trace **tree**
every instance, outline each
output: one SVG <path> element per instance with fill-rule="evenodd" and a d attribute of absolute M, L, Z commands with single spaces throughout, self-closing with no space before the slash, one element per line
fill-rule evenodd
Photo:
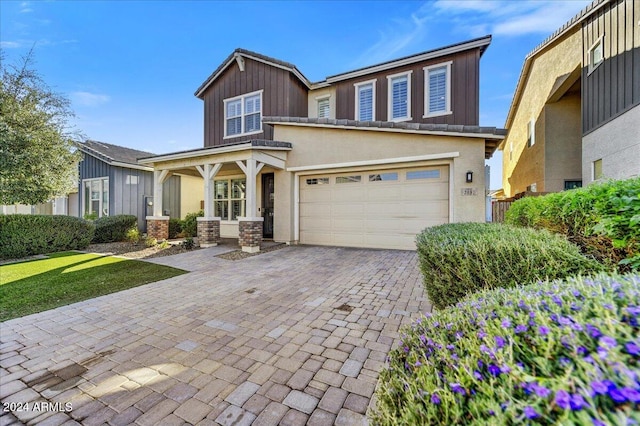
<path fill-rule="evenodd" d="M 45 202 L 56 196 L 64 195 L 71 191 L 77 184 L 80 155 L 75 145 L 81 136 L 69 126 L 69 120 L 75 116 L 70 107 L 70 101 L 62 95 L 52 91 L 33 68 L 33 50 L 16 65 L 5 65 L 4 57 L 0 52 L 0 204 L 8 205 L 17 203 L 26 204 L 36 204 Z"/>

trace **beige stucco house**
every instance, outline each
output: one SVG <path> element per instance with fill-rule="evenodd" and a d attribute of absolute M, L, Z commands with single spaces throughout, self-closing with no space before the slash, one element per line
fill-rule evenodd
<path fill-rule="evenodd" d="M 426 227 L 450 222 L 485 221 L 485 163 L 503 139 L 504 130 L 479 126 L 479 60 L 492 39 L 488 36 L 329 77 L 313 84 L 292 64 L 241 49 L 232 53 L 195 92 L 204 102 L 205 116 L 204 148 L 138 159 L 140 163 L 154 169 L 154 200 L 162 200 L 163 183 L 173 174 L 200 177 L 204 190 L 204 217 L 199 219 L 198 234 L 201 245 L 216 244 L 220 237 L 238 238 L 244 251 L 258 251 L 263 237 L 280 242 L 379 248 L 415 249 L 415 235 Z M 168 218 L 162 214 L 162 205 L 155 204 L 153 216 L 147 217 L 149 232 L 159 238 L 166 237 Z"/>
<path fill-rule="evenodd" d="M 503 189 L 506 197 L 512 197 L 525 192 L 553 192 L 582 186 L 599 179 L 632 177 L 640 174 L 640 27 L 634 17 L 640 16 L 640 3 L 636 0 L 596 0 L 526 56 L 506 122 L 507 134 L 499 149 L 503 151 Z"/>

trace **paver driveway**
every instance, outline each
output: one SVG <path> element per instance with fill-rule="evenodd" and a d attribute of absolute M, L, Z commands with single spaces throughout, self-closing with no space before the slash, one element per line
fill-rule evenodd
<path fill-rule="evenodd" d="M 196 424 L 247 425 L 362 424 L 387 353 L 399 339 L 398 327 L 430 309 L 422 286 L 415 252 L 298 246 L 286 248 L 235 262 L 214 257 L 218 247 L 156 261 L 189 266 L 193 273 L 3 323 L 0 330 L 0 400 L 15 410 L 12 414 L 1 413 L 0 423 L 59 424 Z"/>

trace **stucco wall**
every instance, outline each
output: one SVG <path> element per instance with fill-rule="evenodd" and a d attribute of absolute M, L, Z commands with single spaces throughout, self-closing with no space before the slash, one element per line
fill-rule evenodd
<path fill-rule="evenodd" d="M 503 146 L 503 188 L 506 196 L 510 197 L 520 192 L 525 191 L 527 186 L 536 183 L 538 192 L 548 190 L 545 186 L 545 149 L 546 139 L 549 135 L 545 130 L 545 120 L 544 107 L 558 79 L 570 73 L 582 64 L 582 45 L 581 34 L 579 28 L 554 43 L 541 52 L 537 54 L 531 65 L 521 97 L 515 111 L 512 121 L 508 126 L 508 133 Z M 535 130 L 535 145 L 527 148 L 527 132 L 529 123 L 532 119 L 536 121 Z M 556 135 L 551 143 L 558 144 L 565 143 L 561 135 Z M 554 181 L 558 181 L 558 176 L 554 176 Z"/>
<path fill-rule="evenodd" d="M 580 180 L 582 175 L 581 166 L 581 145 L 582 141 L 581 134 L 581 102 L 579 94 L 572 94 L 561 99 L 557 102 L 548 104 L 545 108 L 545 176 L 543 189 L 537 188 L 541 192 L 556 192 L 564 190 L 565 180 Z"/>
<path fill-rule="evenodd" d="M 275 140 L 292 142 L 293 148 L 287 155 L 287 168 L 305 166 L 330 164 L 458 152 L 459 157 L 425 161 L 419 164 L 450 164 L 453 176 L 451 194 L 451 201 L 453 209 L 451 222 L 484 222 L 485 214 L 484 140 L 474 138 L 395 133 L 376 131 L 300 127 L 296 126 L 276 125 L 274 131 Z M 275 175 L 276 184 L 274 237 L 276 241 L 294 241 L 295 203 L 295 172 L 279 171 Z M 466 184 L 465 175 L 468 170 L 473 172 L 473 183 Z M 475 195 L 462 195 L 463 188 L 475 188 Z M 412 163 L 399 163 L 393 167 L 410 167 Z M 383 167 L 379 165 L 359 167 L 373 169 Z M 334 171 L 349 170 L 349 168 L 331 170 Z"/>
<path fill-rule="evenodd" d="M 308 97 L 308 116 L 311 118 L 318 118 L 318 107 L 317 109 L 318 98 L 322 98 L 329 95 L 330 114 L 328 118 L 336 118 L 336 92 L 335 87 L 328 87 L 310 91 L 309 90 Z"/>
<path fill-rule="evenodd" d="M 180 207 L 181 219 L 184 219 L 188 213 L 198 212 L 200 210 L 201 202 L 204 198 L 204 179 L 187 175 L 181 175 Z"/>
<path fill-rule="evenodd" d="M 640 175 L 640 106 L 636 106 L 609 123 L 584 136 L 582 143 L 582 178 L 585 185 L 593 181 L 593 162 L 602 158 L 602 169 L 604 178 L 623 179 Z"/>

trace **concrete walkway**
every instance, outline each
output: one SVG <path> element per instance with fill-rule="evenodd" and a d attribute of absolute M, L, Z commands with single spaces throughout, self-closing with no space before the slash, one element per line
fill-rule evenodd
<path fill-rule="evenodd" d="M 71 424 L 154 425 L 158 424 L 229 425 L 353 425 L 366 423 L 365 415 L 387 353 L 399 339 L 399 326 L 431 309 L 422 286 L 415 252 L 294 246 L 233 262 L 215 257 L 216 247 L 189 254 L 155 259 L 160 263 L 190 268 L 192 273 L 0 324 L 0 400 L 13 411 L 1 415 L 0 424 L 23 423 L 45 425 Z"/>

